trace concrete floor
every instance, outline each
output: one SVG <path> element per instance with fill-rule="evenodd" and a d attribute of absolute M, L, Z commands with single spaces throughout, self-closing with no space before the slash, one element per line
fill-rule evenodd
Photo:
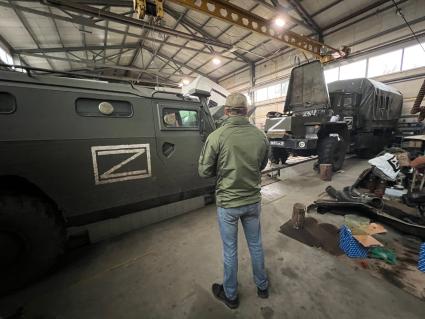
<path fill-rule="evenodd" d="M 13 295 L 0 300 L 0 310 L 9 311 L 20 306 L 24 307 L 25 318 L 126 318 L 291 318 L 386 318 L 424 318 L 425 303 L 385 281 L 377 279 L 364 270 L 355 270 L 337 258 L 317 249 L 306 246 L 279 233 L 279 227 L 291 217 L 293 203 L 297 202 L 310 203 L 323 192 L 327 183 L 321 181 L 312 170 L 312 162 L 282 171 L 282 181 L 266 186 L 264 192 L 262 223 L 266 263 L 271 283 L 271 294 L 268 300 L 258 299 L 252 278 L 249 254 L 240 228 L 239 268 L 240 308 L 232 311 L 214 299 L 209 289 L 213 282 L 220 282 L 222 277 L 221 243 L 216 220 L 215 207 L 211 205 L 200 210 L 153 225 L 83 249 L 73 254 L 72 261 L 66 267 L 38 283 Z M 347 160 L 344 172 L 335 175 L 333 185 L 341 187 L 352 183 L 366 164 L 355 159 Z"/>

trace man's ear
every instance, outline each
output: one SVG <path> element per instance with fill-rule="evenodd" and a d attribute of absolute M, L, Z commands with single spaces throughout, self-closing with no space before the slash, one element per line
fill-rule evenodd
<path fill-rule="evenodd" d="M 224 110 L 224 115 L 228 116 L 229 114 L 229 109 L 225 107 Z"/>

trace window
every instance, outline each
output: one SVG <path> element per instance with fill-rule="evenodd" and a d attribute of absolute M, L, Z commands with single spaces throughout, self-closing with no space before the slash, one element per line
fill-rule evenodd
<path fill-rule="evenodd" d="M 277 83 L 279 84 L 272 85 L 267 88 L 267 99 L 272 99 L 277 98 L 282 96 L 281 85 L 281 83 Z"/>
<path fill-rule="evenodd" d="M 404 49 L 403 63 L 402 68 L 403 71 L 425 66 L 425 53 L 421 46 L 418 43 L 417 45 L 411 46 Z M 421 44 L 425 49 L 425 42 Z"/>
<path fill-rule="evenodd" d="M 288 87 L 289 85 L 289 81 L 285 81 L 281 83 L 282 89 L 281 88 L 282 92 L 282 96 L 286 96 L 287 94 Z"/>
<path fill-rule="evenodd" d="M 258 102 L 278 98 L 285 96 L 286 96 L 289 82 L 290 81 L 287 80 L 280 82 L 255 90 L 255 101 Z"/>
<path fill-rule="evenodd" d="M 263 88 L 256 90 L 255 94 L 255 98 L 256 102 L 264 101 L 268 99 L 267 94 L 267 87 Z"/>
<path fill-rule="evenodd" d="M 125 101 L 108 100 L 92 99 L 84 98 L 80 98 L 76 100 L 76 111 L 79 115 L 83 116 L 94 117 L 131 117 L 133 114 L 133 110 L 132 106 L 129 102 Z"/>
<path fill-rule="evenodd" d="M 163 124 L 168 128 L 198 128 L 199 125 L 198 112 L 194 110 L 186 110 L 166 108 L 167 109 L 163 109 Z"/>
<path fill-rule="evenodd" d="M 374 77 L 400 71 L 401 63 L 402 49 L 395 51 L 369 58 L 368 73 L 368 77 Z"/>
<path fill-rule="evenodd" d="M 340 67 L 340 80 L 359 78 L 365 77 L 366 73 L 366 59 L 347 64 Z"/>
<path fill-rule="evenodd" d="M 339 76 L 339 68 L 337 67 L 335 68 L 333 68 L 325 70 L 324 72 L 326 83 L 331 83 L 329 82 L 337 81 Z"/>
<path fill-rule="evenodd" d="M 0 46 L 0 63 L 11 64 L 13 64 L 13 60 L 11 55 L 5 50 Z"/>
<path fill-rule="evenodd" d="M 0 114 L 10 114 L 15 112 L 16 110 L 16 100 L 14 96 L 9 93 L 5 92 L 0 92 Z"/>

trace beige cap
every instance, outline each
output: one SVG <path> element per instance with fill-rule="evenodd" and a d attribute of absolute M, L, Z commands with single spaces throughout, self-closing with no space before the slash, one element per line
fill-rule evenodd
<path fill-rule="evenodd" d="M 227 96 L 225 106 L 226 107 L 230 109 L 234 109 L 247 108 L 248 106 L 248 102 L 246 96 L 240 93 L 231 93 L 231 94 Z"/>

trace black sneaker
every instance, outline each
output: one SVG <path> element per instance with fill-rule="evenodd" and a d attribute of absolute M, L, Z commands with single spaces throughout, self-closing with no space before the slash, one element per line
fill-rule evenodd
<path fill-rule="evenodd" d="M 263 290 L 262 290 L 257 287 L 257 295 L 261 298 L 263 299 L 267 299 L 269 296 L 268 288 L 267 288 Z"/>
<path fill-rule="evenodd" d="M 232 309 L 236 309 L 239 305 L 239 299 L 237 296 L 235 300 L 231 300 L 226 297 L 224 290 L 223 285 L 215 283 L 212 286 L 212 292 L 215 297 L 222 302 L 227 306 Z"/>

